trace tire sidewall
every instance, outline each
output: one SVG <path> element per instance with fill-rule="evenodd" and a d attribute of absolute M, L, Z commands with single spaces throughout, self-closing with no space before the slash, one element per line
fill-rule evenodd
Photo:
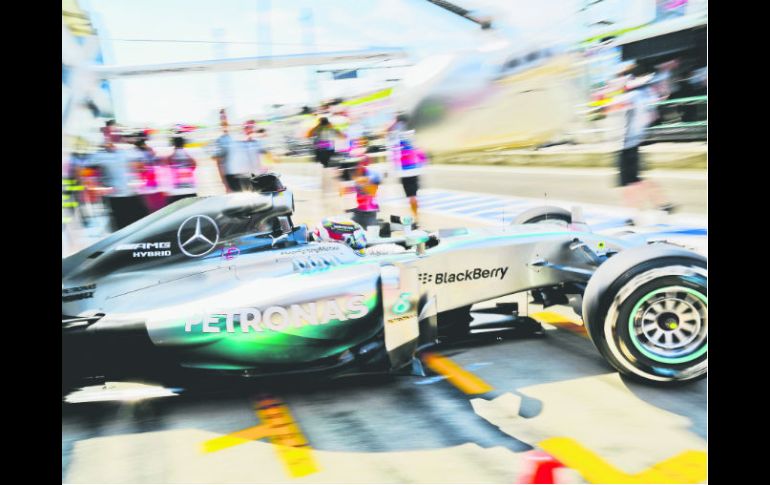
<path fill-rule="evenodd" d="M 563 222 L 568 224 L 572 224 L 572 216 L 571 212 L 560 207 L 552 206 L 544 206 L 540 207 L 535 207 L 520 214 L 514 219 L 514 224 L 532 224 L 553 221 Z"/>
<path fill-rule="evenodd" d="M 598 304 L 588 317 L 591 324 L 588 328 L 590 336 L 600 353 L 619 371 L 635 378 L 651 381 L 663 382 L 692 380 L 705 375 L 707 360 L 707 352 L 694 360 L 681 364 L 657 362 L 642 354 L 632 343 L 628 323 L 633 309 L 643 296 L 656 289 L 671 286 L 679 286 L 686 287 L 707 295 L 707 279 L 705 275 L 705 264 L 695 259 L 677 257 L 660 260 L 651 260 L 637 265 L 625 272 L 611 284 L 599 299 Z M 689 272 L 688 276 L 664 274 L 668 270 Z M 629 287 L 645 277 L 652 278 L 631 289 Z"/>
<path fill-rule="evenodd" d="M 548 214 L 533 218 L 525 222 L 525 224 L 530 224 L 555 221 L 562 222 L 569 224 L 572 222 L 572 218 L 569 216 L 561 214 Z"/>

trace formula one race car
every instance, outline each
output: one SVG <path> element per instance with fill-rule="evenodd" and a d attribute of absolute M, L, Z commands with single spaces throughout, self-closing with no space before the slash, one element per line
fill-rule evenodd
<path fill-rule="evenodd" d="M 583 319 L 593 344 L 612 366 L 625 375 L 654 382 L 688 381 L 704 376 L 707 370 L 707 258 L 676 245 L 602 236 L 591 232 L 563 208 L 541 207 L 524 213 L 509 227 L 444 229 L 433 233 L 412 229 L 404 218 L 393 218 L 388 239 L 336 219 L 323 226 L 339 237 L 324 238 L 292 222 L 293 196 L 273 174 L 254 178 L 255 191 L 180 200 L 62 260 L 62 323 L 65 379 L 98 376 L 115 379 L 167 367 L 248 376 L 372 369 L 393 373 L 419 373 L 419 352 L 444 340 L 472 335 L 471 305 L 527 291 L 540 305 L 570 305 Z"/>

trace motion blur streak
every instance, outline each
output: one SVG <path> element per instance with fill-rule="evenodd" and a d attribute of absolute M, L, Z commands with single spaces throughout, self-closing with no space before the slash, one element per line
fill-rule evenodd
<path fill-rule="evenodd" d="M 238 431 L 228 435 L 209 440 L 203 443 L 202 447 L 203 453 L 208 453 L 217 451 L 251 441 L 257 440 L 268 437 L 271 432 L 271 427 L 264 425 L 260 425 Z"/>
<path fill-rule="evenodd" d="M 320 470 L 307 440 L 297 424 L 287 406 L 275 398 L 267 397 L 260 400 L 257 404 L 257 415 L 264 424 L 271 429 L 270 441 L 274 446 L 278 456 L 285 466 L 289 476 L 295 478 L 306 476 L 316 473 Z"/>
<path fill-rule="evenodd" d="M 581 335 L 587 336 L 587 331 L 585 326 L 567 317 L 554 312 L 546 311 L 538 312 L 529 315 L 534 319 L 547 324 L 555 325 Z"/>
<path fill-rule="evenodd" d="M 628 474 L 621 471 L 604 461 L 597 455 L 570 438 L 562 437 L 545 439 L 537 445 L 555 457 L 567 466 L 578 470 L 589 483 L 631 483 L 646 484 L 669 483 L 700 483 L 705 481 L 707 477 L 707 453 L 702 451 L 688 450 L 661 462 L 640 473 L 634 474 Z"/>
<path fill-rule="evenodd" d="M 256 414 L 262 424 L 206 441 L 202 445 L 202 452 L 211 453 L 252 441 L 268 438 L 275 448 L 279 458 L 285 465 L 289 476 L 296 478 L 316 473 L 319 469 L 312 455 L 312 451 L 309 447 L 309 443 L 296 423 L 287 406 L 277 399 L 272 397 L 265 397 L 256 403 Z"/>
<path fill-rule="evenodd" d="M 146 399 L 175 396 L 179 394 L 172 389 L 168 389 L 161 387 L 129 382 L 124 383 L 112 382 L 108 382 L 103 385 L 85 387 L 66 396 L 64 402 L 73 403 L 100 402 L 114 401 L 131 402 L 137 402 Z"/>
<path fill-rule="evenodd" d="M 486 382 L 472 373 L 464 369 L 448 358 L 434 353 L 429 353 L 424 358 L 425 364 L 432 370 L 442 375 L 456 387 L 466 394 L 483 394 L 492 391 L 494 388 Z"/>

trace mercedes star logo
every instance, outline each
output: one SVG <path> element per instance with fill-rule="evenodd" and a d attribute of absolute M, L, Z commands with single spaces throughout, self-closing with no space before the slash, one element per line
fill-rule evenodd
<path fill-rule="evenodd" d="M 210 252 L 216 245 L 219 239 L 219 228 L 213 219 L 205 215 L 196 215 L 188 218 L 180 225 L 177 235 L 178 244 L 182 252 L 188 256 L 193 257 L 200 257 Z"/>

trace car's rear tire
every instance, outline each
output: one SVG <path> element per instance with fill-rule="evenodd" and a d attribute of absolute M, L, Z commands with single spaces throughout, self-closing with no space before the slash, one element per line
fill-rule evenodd
<path fill-rule="evenodd" d="M 625 375 L 650 382 L 664 383 L 685 382 L 705 377 L 707 370 L 707 345 L 708 315 L 706 259 L 702 255 L 677 247 L 661 243 L 622 251 L 600 266 L 589 281 L 583 299 L 583 317 L 593 343 L 612 366 Z"/>
<path fill-rule="evenodd" d="M 572 224 L 572 216 L 571 212 L 560 207 L 552 206 L 540 206 L 528 210 L 518 215 L 514 220 L 513 224 L 529 224 L 547 222 L 552 222 L 566 224 Z"/>

